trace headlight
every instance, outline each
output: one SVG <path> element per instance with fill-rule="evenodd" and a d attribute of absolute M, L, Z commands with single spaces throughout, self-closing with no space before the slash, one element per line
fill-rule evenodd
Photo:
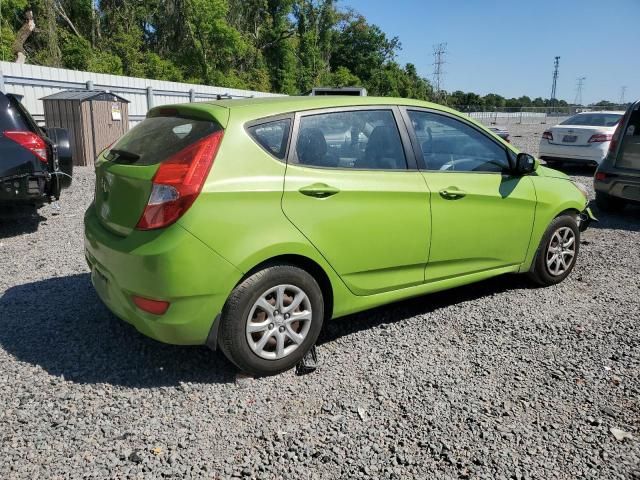
<path fill-rule="evenodd" d="M 589 192 L 586 186 L 583 184 L 579 182 L 573 182 L 577 189 L 582 193 L 586 200 L 589 196 Z"/>

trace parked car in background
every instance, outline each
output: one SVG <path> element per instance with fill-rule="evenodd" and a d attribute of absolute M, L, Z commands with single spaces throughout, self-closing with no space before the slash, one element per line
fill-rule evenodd
<path fill-rule="evenodd" d="M 226 100 L 155 107 L 140 124 L 97 158 L 95 199 L 85 214 L 85 253 L 99 297 L 115 313 L 143 333 L 166 343 L 218 346 L 241 369 L 252 374 L 274 374 L 294 366 L 315 343 L 324 321 L 384 304 L 477 281 L 505 273 L 525 273 L 541 285 L 557 284 L 569 275 L 577 259 L 581 232 L 590 219 L 585 187 L 571 181 L 565 174 L 542 166 L 531 155 L 521 153 L 480 124 L 448 108 L 416 100 L 346 96 L 319 96 Z"/>
<path fill-rule="evenodd" d="M 607 154 L 612 137 L 617 125 L 624 113 L 620 111 L 604 111 L 600 112 L 584 112 L 576 114 L 559 124 L 545 131 L 542 136 L 539 148 L 539 157 L 549 165 L 559 164 L 564 162 L 591 165 L 599 165 Z"/>
<path fill-rule="evenodd" d="M 59 128 L 44 129 L 38 126 L 17 96 L 0 92 L 0 215 L 7 206 L 24 205 L 40 206 L 44 203 L 59 199 L 61 190 L 70 186 L 73 165 L 71 149 L 67 131 Z"/>
<path fill-rule="evenodd" d="M 491 126 L 487 128 L 507 142 L 511 143 L 510 142 L 510 135 L 508 131 L 505 127 Z"/>
<path fill-rule="evenodd" d="M 629 203 L 640 203 L 640 100 L 630 106 L 619 123 L 611 140 L 608 154 L 596 171 L 594 182 L 594 186 L 596 193 L 596 202 L 599 208 L 606 211 L 620 211 Z"/>

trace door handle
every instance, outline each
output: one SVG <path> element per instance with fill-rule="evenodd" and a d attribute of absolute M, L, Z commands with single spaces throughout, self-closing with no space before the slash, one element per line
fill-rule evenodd
<path fill-rule="evenodd" d="M 299 189 L 298 191 L 304 195 L 316 198 L 326 198 L 336 194 L 340 192 L 338 188 L 330 186 L 326 184 L 322 183 L 316 183 L 311 185 L 306 186 Z"/>
<path fill-rule="evenodd" d="M 455 187 L 449 187 L 446 189 L 440 190 L 439 193 L 444 199 L 451 200 L 456 200 L 462 198 L 466 196 L 466 192 L 460 190 Z"/>

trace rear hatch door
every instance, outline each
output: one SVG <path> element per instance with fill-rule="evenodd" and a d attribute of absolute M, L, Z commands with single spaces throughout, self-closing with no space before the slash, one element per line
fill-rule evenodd
<path fill-rule="evenodd" d="M 95 206 L 98 217 L 104 227 L 116 234 L 126 236 L 135 228 L 145 208 L 151 192 L 153 178 L 160 165 L 179 152 L 201 139 L 223 128 L 221 122 L 227 123 L 228 115 L 222 107 L 211 106 L 207 109 L 200 106 L 185 105 L 173 107 L 162 107 L 150 111 L 148 117 L 100 155 L 96 162 Z"/>
<path fill-rule="evenodd" d="M 620 146 L 616 160 L 616 167 L 640 172 L 640 102 L 638 102 L 630 108 L 629 120 L 624 128 L 620 141 Z"/>

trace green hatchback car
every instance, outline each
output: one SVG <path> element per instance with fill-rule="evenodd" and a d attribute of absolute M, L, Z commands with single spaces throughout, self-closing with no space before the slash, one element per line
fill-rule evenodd
<path fill-rule="evenodd" d="M 158 107 L 96 160 L 95 199 L 85 214 L 85 251 L 96 293 L 113 312 L 146 335 L 165 343 L 219 347 L 240 369 L 255 375 L 275 374 L 296 365 L 316 341 L 325 321 L 388 303 L 474 282 L 507 273 L 526 273 L 543 286 L 561 282 L 575 266 L 581 232 L 591 220 L 585 189 L 561 173 L 542 166 L 531 156 L 520 152 L 477 122 L 445 107 L 420 101 L 387 98 L 326 96 L 229 100 Z"/>

